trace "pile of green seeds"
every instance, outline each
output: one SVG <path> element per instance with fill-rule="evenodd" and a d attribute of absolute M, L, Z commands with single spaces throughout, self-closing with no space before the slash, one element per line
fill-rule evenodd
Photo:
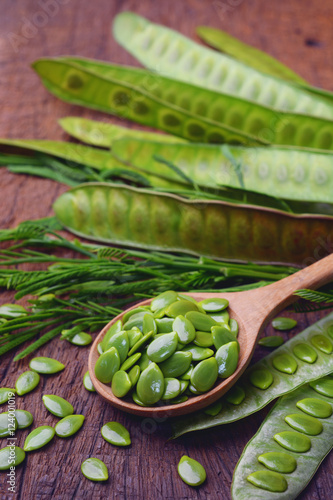
<path fill-rule="evenodd" d="M 141 406 L 151 406 L 159 402 L 173 404 L 185 402 L 189 396 L 199 395 L 208 391 L 213 387 L 218 378 L 226 378 L 233 374 L 237 367 L 239 356 L 239 344 L 237 340 L 238 324 L 234 319 L 230 319 L 227 311 L 228 301 L 222 298 L 207 299 L 197 302 L 189 296 L 171 291 L 167 291 L 154 298 L 150 305 L 132 309 L 110 327 L 98 347 L 100 355 L 95 366 L 95 375 L 100 382 L 111 385 L 113 394 L 121 399 L 130 393 L 134 402 Z"/>

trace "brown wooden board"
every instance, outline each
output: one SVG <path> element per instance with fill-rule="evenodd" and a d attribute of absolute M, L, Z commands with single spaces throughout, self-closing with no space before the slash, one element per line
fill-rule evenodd
<path fill-rule="evenodd" d="M 68 140 L 67 136 L 56 123 L 59 118 L 72 115 L 118 123 L 124 122 L 93 111 L 62 103 L 45 90 L 29 66 L 32 61 L 40 57 L 67 54 L 96 58 L 126 64 L 138 64 L 112 38 L 110 26 L 115 14 L 124 10 L 131 10 L 175 29 L 195 39 L 195 27 L 203 24 L 223 29 L 258 48 L 266 51 L 291 67 L 312 84 L 333 90 L 332 45 L 333 4 L 328 2 L 266 0 L 223 0 L 219 1 L 185 0 L 154 1 L 78 0 L 8 0 L 1 3 L 0 26 L 0 137 Z M 38 354 L 57 358 L 66 364 L 66 369 L 58 375 L 41 378 L 40 387 L 23 398 L 16 397 L 17 408 L 33 411 L 36 426 L 45 424 L 54 425 L 58 419 L 47 412 L 41 401 L 42 394 L 57 394 L 66 398 L 73 404 L 76 413 L 85 414 L 86 422 L 74 439 L 56 439 L 40 451 L 29 454 L 25 463 L 16 469 L 16 494 L 8 494 L 6 474 L 0 473 L 0 498 L 29 500 L 110 498 L 150 500 L 169 499 L 230 499 L 230 487 L 233 470 L 245 445 L 257 430 L 268 409 L 240 422 L 186 436 L 176 441 L 167 441 L 170 434 L 168 423 L 129 415 L 112 408 L 96 394 L 87 392 L 82 385 L 82 377 L 87 368 L 89 348 L 79 348 L 56 339 L 41 349 Z M 52 181 L 13 175 L 0 168 L 0 228 L 10 228 L 25 220 L 52 215 L 52 202 L 67 188 Z M 333 494 L 333 456 L 326 458 L 315 477 L 299 498 L 306 500 L 328 500 Z M 177 474 L 177 464 L 183 453 L 199 460 L 207 470 L 207 481 L 201 488 L 194 489 L 184 484 Z M 115 419 L 128 428 L 132 436 L 132 446 L 126 449 L 116 448 L 104 441 L 100 434 L 102 424 Z M 81 462 L 91 456 L 98 457 L 108 465 L 110 477 L 106 484 L 93 483 L 84 478 L 80 471 Z M 28 359 L 13 363 L 13 353 L 0 360 L 0 386 L 12 386 L 18 375 L 27 369 Z M 288 312 L 299 320 L 297 332 L 322 317 L 323 313 L 295 314 Z M 0 292 L 0 305 L 13 299 L 12 293 Z M 22 446 L 29 429 L 17 432 L 18 444 Z M 260 347 L 255 354 L 256 360 L 267 351 Z M 272 326 L 267 326 L 265 334 L 273 334 Z"/>

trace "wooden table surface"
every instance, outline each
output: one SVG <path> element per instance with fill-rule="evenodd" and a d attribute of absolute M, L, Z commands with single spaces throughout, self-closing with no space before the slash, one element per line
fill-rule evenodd
<path fill-rule="evenodd" d="M 244 41 L 273 54 L 313 84 L 333 91 L 332 42 L 333 3 L 329 2 L 265 0 L 230 0 L 214 1 L 190 0 L 161 2 L 150 0 L 113 0 L 23 0 L 13 1 L 1 2 L 0 31 L 0 137 L 68 140 L 56 122 L 59 118 L 70 115 L 82 116 L 117 123 L 117 119 L 92 111 L 62 103 L 44 89 L 29 65 L 35 58 L 67 54 L 84 56 L 127 64 L 137 64 L 134 59 L 116 44 L 110 32 L 110 25 L 117 12 L 131 10 L 178 30 L 196 40 L 195 27 L 204 24 L 223 29 Z M 257 430 L 268 409 L 238 423 L 186 436 L 175 441 L 167 441 L 170 434 L 169 423 L 148 419 L 143 420 L 117 411 L 104 402 L 97 394 L 88 393 L 82 386 L 82 377 L 87 368 L 88 349 L 68 345 L 57 339 L 40 349 L 38 354 L 58 358 L 66 364 L 66 369 L 60 375 L 42 378 L 38 389 L 23 398 L 16 398 L 18 408 L 31 410 L 35 418 L 35 426 L 46 424 L 55 425 L 57 418 L 49 414 L 40 402 L 42 394 L 56 393 L 74 403 L 75 412 L 86 416 L 85 425 L 74 438 L 66 440 L 56 439 L 40 451 L 29 454 L 25 463 L 16 470 L 16 495 L 8 494 L 5 474 L 0 474 L 0 499 L 101 499 L 108 498 L 154 500 L 163 499 L 230 499 L 230 487 L 233 471 L 244 446 Z M 0 171 L 0 228 L 14 227 L 23 220 L 52 215 L 52 203 L 67 187 L 48 180 L 10 174 L 3 167 Z M 299 498 L 306 500 L 327 500 L 333 497 L 333 456 L 326 458 L 315 477 Z M 193 489 L 182 482 L 177 473 L 177 464 L 183 453 L 199 460 L 207 470 L 207 481 L 200 489 Z M 132 436 L 132 446 L 126 449 L 116 448 L 104 441 L 99 431 L 103 423 L 116 419 L 128 428 Z M 80 462 L 91 456 L 101 458 L 109 469 L 110 477 L 107 483 L 93 483 L 84 478 L 80 471 Z M 18 374 L 27 369 L 28 359 L 15 363 L 10 353 L 0 364 L 1 386 L 13 386 Z M 321 314 L 299 314 L 297 332 L 319 318 Z M 11 293 L 0 292 L 0 304 L 13 300 Z M 18 432 L 18 444 L 22 446 L 28 430 Z M 263 351 L 257 350 L 256 357 L 263 355 Z M 265 333 L 273 333 L 270 326 Z"/>

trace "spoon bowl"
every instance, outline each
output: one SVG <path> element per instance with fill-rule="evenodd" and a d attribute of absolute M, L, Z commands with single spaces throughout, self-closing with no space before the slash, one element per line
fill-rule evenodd
<path fill-rule="evenodd" d="M 333 253 L 327 257 L 298 272 L 279 281 L 264 287 L 242 292 L 220 293 L 211 293 L 199 292 L 186 294 L 198 301 L 205 299 L 218 297 L 227 299 L 229 303 L 228 311 L 231 318 L 237 320 L 239 327 L 238 341 L 240 346 L 239 360 L 236 371 L 226 379 L 219 379 L 211 390 L 200 395 L 191 397 L 185 402 L 177 404 L 146 407 L 142 407 L 125 399 L 120 399 L 114 396 L 110 385 L 103 384 L 96 378 L 94 370 L 96 362 L 99 356 L 97 347 L 112 324 L 123 317 L 126 312 L 139 306 L 148 305 L 154 299 L 149 299 L 136 304 L 116 317 L 106 325 L 96 338 L 91 349 L 88 363 L 91 380 L 97 392 L 112 405 L 124 411 L 145 417 L 167 417 L 183 415 L 202 409 L 216 401 L 231 388 L 247 367 L 252 357 L 258 338 L 269 321 L 282 309 L 296 300 L 297 296 L 293 295 L 295 291 L 301 288 L 315 289 L 333 280 Z"/>

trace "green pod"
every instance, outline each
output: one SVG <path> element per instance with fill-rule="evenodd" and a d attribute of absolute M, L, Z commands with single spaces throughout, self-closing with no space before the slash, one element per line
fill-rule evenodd
<path fill-rule="evenodd" d="M 333 357 L 317 350 L 317 360 L 311 364 L 305 361 L 298 360 L 298 370 L 293 374 L 286 374 L 275 370 L 272 366 L 272 361 L 275 356 L 281 353 L 287 353 L 292 354 L 295 346 L 302 343 L 310 346 L 310 340 L 316 333 L 329 337 L 329 331 L 333 324 L 333 313 L 331 313 L 292 338 L 246 370 L 237 383 L 246 394 L 242 402 L 236 406 L 228 401 L 228 393 L 222 399 L 223 411 L 217 415 L 213 417 L 200 412 L 172 423 L 174 438 L 188 432 L 208 428 L 237 421 L 259 410 L 278 397 L 293 391 L 305 383 L 314 381 L 333 372 Z M 273 380 L 268 386 L 260 387 L 259 383 L 264 381 L 261 374 L 256 380 L 252 375 L 261 371 L 269 373 Z M 308 411 L 323 411 L 327 413 L 329 409 L 324 408 L 320 410 L 315 406 L 307 405 Z M 313 389 L 313 398 L 321 395 Z M 259 381 L 258 385 L 252 384 L 255 380 Z M 274 378 L 272 374 L 274 370 Z"/>
<path fill-rule="evenodd" d="M 329 150 L 333 148 L 333 138 L 329 120 L 320 117 L 283 111 L 277 112 L 271 108 L 253 101 L 210 90 L 159 75 L 157 86 L 155 74 L 141 69 L 113 65 L 96 61 L 70 57 L 41 59 L 33 63 L 33 67 L 48 90 L 63 100 L 120 116 L 145 125 L 155 127 L 193 142 L 227 142 L 248 145 L 273 144 L 280 145 L 305 146 L 312 148 Z M 320 106 L 318 115 L 322 116 L 324 104 Z"/>
<path fill-rule="evenodd" d="M 113 153 L 117 159 L 128 163 L 133 167 L 139 169 L 149 175 L 153 174 L 170 181 L 187 183 L 192 182 L 204 188 L 219 190 L 223 186 L 231 188 L 242 188 L 252 192 L 292 201 L 317 202 L 333 203 L 332 193 L 333 181 L 332 169 L 333 165 L 333 155 L 325 152 L 311 152 L 300 148 L 266 147 L 247 148 L 228 145 L 228 156 L 220 146 L 198 144 L 165 144 L 157 142 L 128 139 L 124 139 L 114 142 Z M 185 175 L 181 179 L 179 173 L 160 163 L 157 158 L 162 158 L 175 165 Z M 243 184 L 240 183 L 239 173 L 235 168 L 236 161 L 242 176 Z"/>
<path fill-rule="evenodd" d="M 307 89 L 273 76 L 261 72 L 221 53 L 198 44 L 190 39 L 171 29 L 151 22 L 135 13 L 123 12 L 114 19 L 113 32 L 116 40 L 130 52 L 145 66 L 153 70 L 158 69 L 160 73 L 169 75 L 182 82 L 190 82 L 203 87 L 235 96 L 240 96 L 271 107 L 277 110 L 288 110 L 300 113 L 306 113 L 333 118 L 333 109 L 323 98 L 312 95 Z M 260 59 L 257 54 L 256 60 Z"/>
<path fill-rule="evenodd" d="M 177 251 L 217 258 L 259 261 L 267 261 L 303 263 L 306 258 L 312 258 L 317 247 L 316 241 L 320 236 L 333 239 L 333 218 L 328 216 L 292 215 L 276 210 L 260 207 L 236 205 L 223 202 L 204 200 L 200 201 L 188 200 L 174 195 L 158 193 L 147 190 L 101 183 L 89 183 L 69 190 L 59 197 L 53 207 L 58 220 L 70 231 L 81 236 L 99 241 L 127 246 L 172 251 Z M 95 204 L 96 194 L 106 201 L 102 211 L 97 210 Z M 174 317 L 184 312 L 176 311 Z"/>
<path fill-rule="evenodd" d="M 316 393 L 309 385 L 305 385 L 279 399 L 265 419 L 257 433 L 247 444 L 235 469 L 232 486 L 232 499 L 237 500 L 244 500 L 252 497 L 258 500 L 270 500 L 275 496 L 282 500 L 290 500 L 296 498 L 309 482 L 315 473 L 319 465 L 326 455 L 331 450 L 333 441 L 333 416 L 323 419 L 321 424 L 321 419 L 315 419 L 315 425 L 312 424 L 313 435 L 307 435 L 293 431 L 285 419 L 291 415 L 295 418 L 296 411 L 300 419 L 304 413 L 297 409 L 298 401 L 310 398 Z M 280 481 L 270 483 L 265 481 L 265 473 L 271 470 L 279 475 Z M 253 481 L 253 474 L 259 474 L 264 476 L 263 483 Z M 281 476 L 285 482 L 286 489 L 277 489 L 279 484 L 281 485 Z M 331 403 L 332 399 L 321 395 L 322 402 Z M 315 434 L 315 429 L 321 427 L 323 432 Z M 311 425 L 309 420 L 306 426 Z M 277 487 L 272 489 L 273 484 Z"/>
<path fill-rule="evenodd" d="M 306 85 L 306 81 L 288 67 L 267 53 L 242 42 L 228 33 L 221 30 L 206 26 L 199 26 L 196 31 L 199 37 L 206 43 L 212 47 L 242 62 L 248 66 L 263 73 L 273 76 L 281 78 L 287 81 L 291 81 Z"/>
<path fill-rule="evenodd" d="M 90 145 L 102 147 L 110 149 L 115 141 L 124 138 L 136 138 L 144 140 L 156 140 L 168 143 L 185 142 L 179 138 L 172 136 L 139 130 L 135 130 L 127 127 L 124 127 L 110 123 L 100 122 L 95 120 L 91 120 L 79 117 L 66 117 L 59 120 L 59 123 L 66 132 L 77 139 Z"/>

